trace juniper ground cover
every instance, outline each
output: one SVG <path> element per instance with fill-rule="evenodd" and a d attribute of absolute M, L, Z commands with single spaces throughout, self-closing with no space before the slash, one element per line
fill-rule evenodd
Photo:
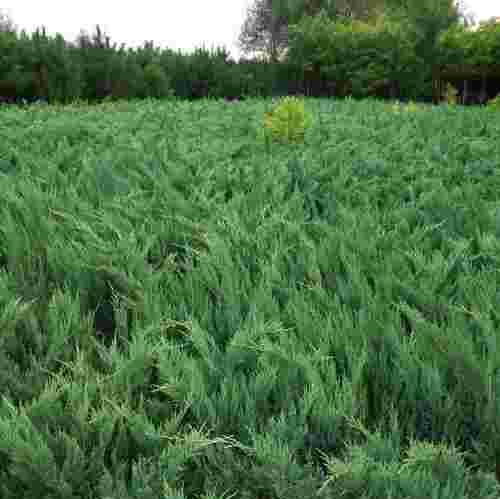
<path fill-rule="evenodd" d="M 259 134 L 269 102 L 252 98 L 232 106 L 222 101 L 150 101 L 61 108 L 50 106 L 0 109 L 0 498 L 298 498 L 327 497 L 481 499 L 498 497 L 500 471 L 499 294 L 500 204 L 500 113 L 457 106 L 396 106 L 373 100 L 304 100 L 315 120 L 300 144 L 273 143 Z"/>

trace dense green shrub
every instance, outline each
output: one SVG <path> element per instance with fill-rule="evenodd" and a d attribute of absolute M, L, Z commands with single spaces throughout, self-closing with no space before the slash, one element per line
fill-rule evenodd
<path fill-rule="evenodd" d="M 324 14 L 303 19 L 299 24 L 291 28 L 292 39 L 288 57 L 293 63 L 304 67 L 308 65 L 319 67 L 321 76 L 327 79 L 337 81 L 340 87 L 348 88 L 353 96 L 366 96 L 377 83 L 384 80 L 406 82 L 410 81 L 410 74 L 416 59 L 412 42 L 404 33 L 401 27 L 381 17 L 376 25 L 373 25 L 358 21 L 333 21 Z"/>
<path fill-rule="evenodd" d="M 70 102 L 79 98 L 97 102 L 107 97 L 112 99 L 161 98 L 173 95 L 184 99 L 292 95 L 309 92 L 319 95 L 366 97 L 390 87 L 391 96 L 406 99 L 427 99 L 432 93 L 433 64 L 460 63 L 491 65 L 500 59 L 500 26 L 484 25 L 475 33 L 450 24 L 450 19 L 426 5 L 414 8 L 412 20 L 392 12 L 364 22 L 343 18 L 332 19 L 323 11 L 314 16 L 305 16 L 295 25 L 290 26 L 289 50 L 281 63 L 252 60 L 230 61 L 224 48 L 211 51 L 201 48 L 190 54 L 155 48 L 151 42 L 146 42 L 143 47 L 125 50 L 123 45 L 118 49 L 98 27 L 92 36 L 81 34 L 74 44 L 66 43 L 60 34 L 53 38 L 47 36 L 44 30 L 31 34 L 10 32 L 0 33 L 0 99 L 42 99 L 52 102 Z"/>

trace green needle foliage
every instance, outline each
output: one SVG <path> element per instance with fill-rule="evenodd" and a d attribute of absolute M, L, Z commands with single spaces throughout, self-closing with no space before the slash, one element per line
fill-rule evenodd
<path fill-rule="evenodd" d="M 294 144 L 258 140 L 268 103 L 253 98 L 230 107 L 216 101 L 167 101 L 119 102 L 98 107 L 83 105 L 0 109 L 0 495 L 1 499 L 246 498 L 494 499 L 500 493 L 499 272 L 500 236 L 500 114 L 461 106 L 395 106 L 372 100 L 304 100 L 304 107 L 314 118 L 303 141 Z"/>

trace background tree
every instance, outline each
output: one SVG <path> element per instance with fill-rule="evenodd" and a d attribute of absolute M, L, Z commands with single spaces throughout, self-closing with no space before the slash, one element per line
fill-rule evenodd
<path fill-rule="evenodd" d="M 277 61 L 285 52 L 289 44 L 289 26 L 298 23 L 303 16 L 313 16 L 324 10 L 329 18 L 344 17 L 353 17 L 361 20 L 365 20 L 376 15 L 383 8 L 384 0 L 255 0 L 255 4 L 247 10 L 247 16 L 239 36 L 239 48 L 247 55 L 256 52 L 273 61 Z"/>
<path fill-rule="evenodd" d="M 288 22 L 284 12 L 280 13 L 278 9 L 286 7 L 281 1 L 279 7 L 274 1 L 274 9 L 272 4 L 273 0 L 256 0 L 254 5 L 247 10 L 247 17 L 244 22 L 241 32 L 238 39 L 239 46 L 246 55 L 255 52 L 263 54 L 275 62 L 278 58 L 278 53 L 284 45 L 286 36 L 286 27 Z"/>
<path fill-rule="evenodd" d="M 289 46 L 289 26 L 298 23 L 303 16 L 315 16 L 323 9 L 329 18 L 349 17 L 366 22 L 375 22 L 382 15 L 391 17 L 393 21 L 401 22 L 421 38 L 423 51 L 435 44 L 438 33 L 458 21 L 468 27 L 474 23 L 473 17 L 466 13 L 466 7 L 463 0 L 383 0 L 255 0 L 254 5 L 248 9 L 247 16 L 239 36 L 239 45 L 244 54 L 256 53 L 271 61 L 278 61 Z"/>
<path fill-rule="evenodd" d="M 10 33 L 14 33 L 17 31 L 17 27 L 14 25 L 13 21 L 9 18 L 7 14 L 0 12 L 0 32 Z"/>
<path fill-rule="evenodd" d="M 426 98 L 430 99 L 432 95 L 432 73 L 433 67 L 438 61 L 439 56 L 438 41 L 440 34 L 453 25 L 467 23 L 467 17 L 461 4 L 455 0 L 420 0 L 416 2 L 412 0 L 385 0 L 385 10 L 384 14 L 386 18 L 400 25 L 414 46 L 414 50 L 417 57 L 416 63 L 418 68 L 415 74 L 415 85 L 421 89 Z"/>
<path fill-rule="evenodd" d="M 420 0 L 416 2 L 412 0 L 384 0 L 386 8 L 386 15 L 396 21 L 404 25 L 413 36 L 416 41 L 416 47 L 419 54 L 422 57 L 429 63 L 433 62 L 436 51 L 437 40 L 441 32 L 447 29 L 452 25 L 467 22 L 467 16 L 463 10 L 463 6 L 455 0 Z"/>
<path fill-rule="evenodd" d="M 10 18 L 5 14 L 0 11 L 0 98 L 0 102 L 12 101 L 16 94 L 16 81 L 12 73 L 14 67 L 16 56 L 17 37 L 16 28 Z"/>

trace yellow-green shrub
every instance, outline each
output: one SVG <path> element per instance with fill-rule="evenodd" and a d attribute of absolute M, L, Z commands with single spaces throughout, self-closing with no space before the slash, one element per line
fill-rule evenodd
<path fill-rule="evenodd" d="M 500 94 L 498 94 L 498 95 L 487 103 L 487 108 L 490 109 L 498 111 L 500 111 Z"/>
<path fill-rule="evenodd" d="M 449 82 L 446 87 L 445 94 L 444 92 L 443 96 L 445 100 L 448 104 L 453 105 L 457 104 L 458 97 L 457 99 L 458 92 L 456 88 L 452 85 Z"/>
<path fill-rule="evenodd" d="M 304 102 L 296 97 L 286 97 L 270 112 L 266 113 L 264 121 L 264 128 L 271 133 L 272 137 L 276 140 L 284 142 L 302 142 L 304 139 L 305 131 L 312 123 L 312 118 L 310 114 L 305 111 Z"/>

